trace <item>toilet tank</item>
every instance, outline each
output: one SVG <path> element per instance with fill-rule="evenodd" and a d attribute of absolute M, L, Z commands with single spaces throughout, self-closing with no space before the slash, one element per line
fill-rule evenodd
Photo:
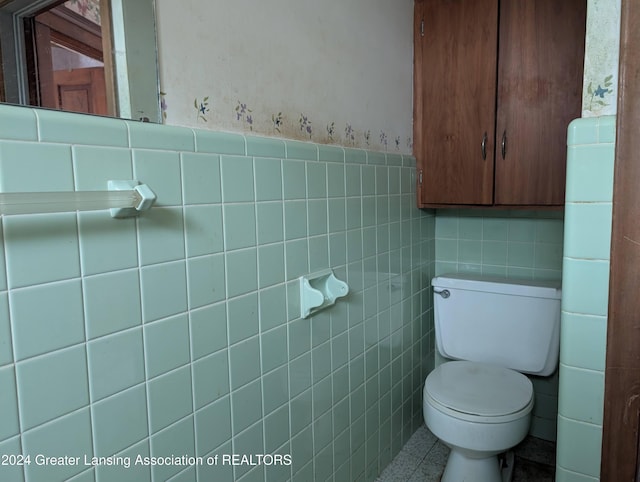
<path fill-rule="evenodd" d="M 551 375 L 557 367 L 559 351 L 561 290 L 559 281 L 518 280 L 487 276 L 450 274 L 435 277 L 432 281 L 434 292 L 434 315 L 437 350 L 447 358 L 495 364 L 526 373 L 543 376 Z"/>

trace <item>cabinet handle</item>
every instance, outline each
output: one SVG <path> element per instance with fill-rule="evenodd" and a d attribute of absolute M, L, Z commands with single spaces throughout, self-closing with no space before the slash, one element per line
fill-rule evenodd
<path fill-rule="evenodd" d="M 506 129 L 503 133 L 501 144 L 501 153 L 503 161 L 505 159 L 506 151 L 506 142 L 507 144 Z"/>
<path fill-rule="evenodd" d="M 486 143 L 488 138 L 486 130 L 485 133 L 484 133 L 481 145 L 481 149 L 482 155 L 483 160 L 486 160 Z"/>

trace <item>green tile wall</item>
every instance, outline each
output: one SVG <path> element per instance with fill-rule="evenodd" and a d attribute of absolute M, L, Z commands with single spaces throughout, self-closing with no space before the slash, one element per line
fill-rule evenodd
<path fill-rule="evenodd" d="M 544 211 L 529 211 L 447 210 L 441 209 L 436 212 L 436 225 L 435 270 L 436 274 L 459 272 L 479 273 L 526 279 L 562 279 L 563 228 L 562 212 Z M 558 372 L 550 377 L 531 377 L 535 393 L 535 402 L 530 433 L 537 437 L 555 441 L 558 398 Z"/>
<path fill-rule="evenodd" d="M 0 453 L 61 456 L 130 456 L 291 453 L 292 466 L 73 466 L 0 466 L 0 480 L 36 482 L 67 479 L 108 481 L 137 480 L 294 480 L 373 481 L 422 422 L 422 384 L 434 361 L 429 280 L 433 270 L 435 216 L 415 208 L 414 159 L 407 156 L 132 122 L 0 105 L 0 191 L 105 190 L 107 180 L 136 178 L 149 184 L 158 196 L 157 206 L 140 218 L 115 220 L 105 211 L 3 217 L 0 223 Z M 329 266 L 351 286 L 349 296 L 309 319 L 300 319 L 297 276 Z"/>
<path fill-rule="evenodd" d="M 441 209 L 436 212 L 436 270 L 438 274 L 449 272 L 471 272 L 529 279 L 560 279 L 562 267 L 563 221 L 561 212 L 553 212 L 466 210 L 447 210 Z"/>
<path fill-rule="evenodd" d="M 591 482 L 599 480 L 601 451 L 609 271 L 615 136 L 615 116 L 577 119 L 569 125 L 568 136 L 567 183 L 563 270 L 563 287 L 558 420 L 557 458 L 556 481 L 561 482 Z"/>

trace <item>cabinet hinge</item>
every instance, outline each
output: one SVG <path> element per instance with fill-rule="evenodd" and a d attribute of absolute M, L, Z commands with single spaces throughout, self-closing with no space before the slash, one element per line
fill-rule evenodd
<path fill-rule="evenodd" d="M 421 20 L 420 33 L 421 37 L 424 37 L 424 19 Z"/>

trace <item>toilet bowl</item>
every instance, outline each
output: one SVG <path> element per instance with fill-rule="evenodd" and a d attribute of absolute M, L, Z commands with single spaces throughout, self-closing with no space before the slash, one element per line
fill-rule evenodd
<path fill-rule="evenodd" d="M 452 274 L 439 276 L 432 280 L 434 291 L 434 322 L 436 345 L 439 353 L 448 360 L 435 368 L 426 378 L 423 393 L 423 413 L 426 424 L 433 434 L 451 449 L 441 482 L 511 482 L 514 462 L 513 453 L 509 451 L 524 439 L 529 430 L 534 399 L 533 384 L 523 373 L 550 376 L 557 369 L 559 349 L 560 291 L 559 282 L 508 279 L 473 275 Z"/>
<path fill-rule="evenodd" d="M 509 480 L 513 462 L 504 463 L 498 460 L 498 455 L 507 451 L 522 441 L 528 432 L 533 404 L 533 387 L 528 378 L 517 372 L 501 367 L 466 361 L 453 361 L 442 364 L 429 374 L 425 383 L 423 412 L 426 423 L 431 432 L 451 449 L 441 482 L 501 482 Z"/>

